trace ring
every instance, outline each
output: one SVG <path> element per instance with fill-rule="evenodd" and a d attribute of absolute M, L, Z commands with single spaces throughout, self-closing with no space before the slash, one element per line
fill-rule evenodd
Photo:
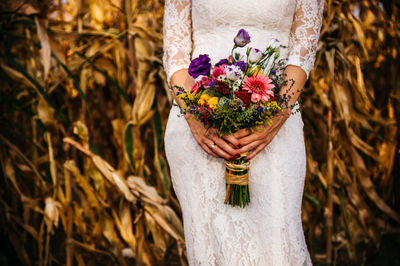
<path fill-rule="evenodd" d="M 214 142 L 210 147 L 212 149 L 216 146 Z"/>

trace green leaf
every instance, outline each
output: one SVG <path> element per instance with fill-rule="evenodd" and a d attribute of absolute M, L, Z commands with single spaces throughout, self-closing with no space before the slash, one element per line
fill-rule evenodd
<path fill-rule="evenodd" d="M 132 125 L 130 124 L 126 126 L 125 131 L 124 137 L 125 147 L 125 152 L 126 152 L 129 159 L 129 162 L 133 170 L 135 170 L 135 167 L 133 158 L 132 153 L 133 155 L 133 140 L 132 131 L 131 129 Z"/>
<path fill-rule="evenodd" d="M 305 198 L 311 202 L 315 204 L 318 209 L 318 211 L 321 211 L 322 207 L 322 206 L 319 200 L 312 196 L 306 193 L 304 193 L 304 198 Z"/>

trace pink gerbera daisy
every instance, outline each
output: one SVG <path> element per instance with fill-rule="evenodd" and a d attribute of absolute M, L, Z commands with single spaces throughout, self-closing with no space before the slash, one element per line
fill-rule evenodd
<path fill-rule="evenodd" d="M 274 93 L 272 89 L 276 86 L 273 84 L 271 79 L 265 76 L 261 75 L 258 75 L 254 77 L 247 77 L 247 75 L 244 79 L 243 90 L 247 90 L 251 95 L 251 101 L 255 103 L 259 102 L 260 100 L 264 103 L 268 101 L 273 95 L 274 97 Z"/>

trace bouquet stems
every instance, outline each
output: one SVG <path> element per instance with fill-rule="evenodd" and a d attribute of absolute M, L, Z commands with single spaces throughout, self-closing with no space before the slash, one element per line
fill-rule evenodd
<path fill-rule="evenodd" d="M 238 206 L 243 208 L 250 203 L 250 195 L 248 183 L 250 162 L 248 162 L 242 157 L 238 159 L 233 161 L 225 161 L 226 170 L 225 174 L 226 186 L 226 191 L 225 204 L 229 204 L 233 206 Z"/>

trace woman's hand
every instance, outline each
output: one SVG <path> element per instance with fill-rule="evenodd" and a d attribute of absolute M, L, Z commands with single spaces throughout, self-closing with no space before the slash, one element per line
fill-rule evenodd
<path fill-rule="evenodd" d="M 253 129 L 250 135 L 248 129 L 243 129 L 236 132 L 231 135 L 239 141 L 238 145 L 243 147 L 239 149 L 239 153 L 242 154 L 246 152 L 251 152 L 245 159 L 248 161 L 257 155 L 261 151 L 271 142 L 278 132 L 291 113 L 291 109 L 288 108 L 279 113 L 272 118 L 272 124 L 270 125 L 267 124 L 258 126 Z"/>
<path fill-rule="evenodd" d="M 232 136 L 240 141 L 237 143 L 233 143 L 236 147 L 241 147 L 238 151 L 242 154 L 246 152 L 252 152 L 244 159 L 249 160 L 253 158 L 269 144 L 278 132 L 291 113 L 291 108 L 287 108 L 272 118 L 272 125 L 265 125 L 259 126 L 253 129 L 252 134 L 249 134 L 249 130 L 245 129 L 235 132 Z M 280 95 L 287 99 L 290 106 L 295 104 L 302 90 L 307 79 L 306 72 L 301 67 L 293 65 L 288 65 L 285 69 L 284 73 L 286 82 L 280 89 Z"/>
<path fill-rule="evenodd" d="M 234 160 L 240 156 L 240 152 L 227 142 L 223 139 L 219 137 L 217 129 L 211 129 L 207 130 L 202 123 L 194 118 L 192 114 L 186 114 L 185 117 L 191 130 L 193 136 L 202 149 L 207 153 L 212 156 L 218 158 L 223 158 L 229 160 Z M 233 136 L 229 137 L 231 142 L 239 143 L 239 140 Z"/>
<path fill-rule="evenodd" d="M 193 135 L 195 139 L 202 149 L 209 154 L 217 158 L 224 158 L 228 160 L 233 160 L 240 156 L 239 151 L 230 144 L 223 139 L 218 136 L 217 130 L 207 130 L 202 123 L 194 118 L 192 114 L 186 114 L 185 117 Z M 190 89 L 194 84 L 194 80 L 188 73 L 188 69 L 181 69 L 173 74 L 171 78 L 171 84 L 173 84 L 184 87 L 186 89 Z M 237 144 L 240 142 L 235 137 L 231 136 L 227 140 L 238 148 Z M 179 106 L 182 104 L 182 100 L 178 98 L 174 97 Z M 176 95 L 174 90 L 173 96 Z"/>

